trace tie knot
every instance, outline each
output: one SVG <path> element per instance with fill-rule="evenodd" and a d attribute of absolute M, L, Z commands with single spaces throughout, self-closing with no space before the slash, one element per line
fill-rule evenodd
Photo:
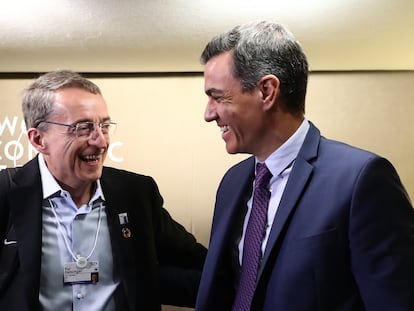
<path fill-rule="evenodd" d="M 256 174 L 255 181 L 257 186 L 260 187 L 267 187 L 268 184 L 272 176 L 271 172 L 270 172 L 265 163 L 257 163 L 256 170 Z"/>

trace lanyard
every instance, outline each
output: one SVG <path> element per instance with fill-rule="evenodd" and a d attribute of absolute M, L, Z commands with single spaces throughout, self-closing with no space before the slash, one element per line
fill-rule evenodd
<path fill-rule="evenodd" d="M 64 240 L 65 245 L 70 254 L 75 261 L 77 266 L 80 268 L 82 268 L 86 267 L 89 258 L 90 258 L 94 251 L 96 247 L 98 239 L 101 224 L 102 216 L 101 211 L 102 213 L 102 202 L 100 203 L 99 214 L 97 229 L 93 246 L 88 256 L 84 257 L 80 255 L 75 256 L 72 249 L 69 245 L 69 242 L 67 236 L 64 231 L 58 216 L 55 210 L 55 207 L 54 202 L 52 202 L 49 198 L 49 202 L 56 220 L 57 225 L 60 232 Z"/>

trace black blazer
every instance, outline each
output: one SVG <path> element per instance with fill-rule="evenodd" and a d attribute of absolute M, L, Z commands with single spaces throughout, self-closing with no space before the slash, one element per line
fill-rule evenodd
<path fill-rule="evenodd" d="M 163 207 L 163 201 L 155 181 L 150 177 L 112 168 L 104 167 L 101 182 L 106 202 L 106 209 L 113 253 L 114 265 L 120 268 L 121 286 L 116 295 L 117 310 L 161 310 L 161 303 L 186 306 L 193 306 L 206 250 L 183 226 L 174 221 Z M 42 188 L 37 156 L 17 171 L 10 183 L 5 170 L 0 172 L 0 310 L 39 310 L 39 289 L 42 235 Z M 127 212 L 131 237 L 124 239 L 118 214 Z M 10 240 L 18 242 L 10 244 Z"/>

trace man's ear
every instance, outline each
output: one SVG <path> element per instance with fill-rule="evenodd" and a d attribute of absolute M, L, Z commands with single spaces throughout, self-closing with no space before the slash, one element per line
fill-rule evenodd
<path fill-rule="evenodd" d="M 36 128 L 30 128 L 27 133 L 28 137 L 28 139 L 35 149 L 39 152 L 44 153 L 46 146 L 44 140 L 44 132 L 43 132 Z"/>
<path fill-rule="evenodd" d="M 276 102 L 278 95 L 279 97 L 280 89 L 280 81 L 276 76 L 272 75 L 267 75 L 262 77 L 259 83 L 260 90 L 262 95 L 263 104 L 264 104 L 263 108 L 266 110 L 269 110 L 277 104 Z"/>

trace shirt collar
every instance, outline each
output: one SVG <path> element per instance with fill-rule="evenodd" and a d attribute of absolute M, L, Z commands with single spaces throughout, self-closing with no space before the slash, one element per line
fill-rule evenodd
<path fill-rule="evenodd" d="M 304 119 L 300 126 L 291 137 L 268 157 L 265 161 L 266 165 L 272 174 L 273 176 L 277 176 L 283 172 L 286 168 L 293 164 L 305 139 L 307 133 L 310 126 L 308 120 Z M 256 164 L 258 161 L 256 157 Z"/>
<path fill-rule="evenodd" d="M 57 182 L 51 173 L 46 165 L 43 155 L 39 152 L 38 160 L 41 177 L 43 193 L 43 199 L 49 198 L 55 195 L 60 195 L 64 192 L 66 192 Z M 90 201 L 92 203 L 99 199 L 105 201 L 100 182 L 99 178 L 96 182 L 96 190 Z"/>

